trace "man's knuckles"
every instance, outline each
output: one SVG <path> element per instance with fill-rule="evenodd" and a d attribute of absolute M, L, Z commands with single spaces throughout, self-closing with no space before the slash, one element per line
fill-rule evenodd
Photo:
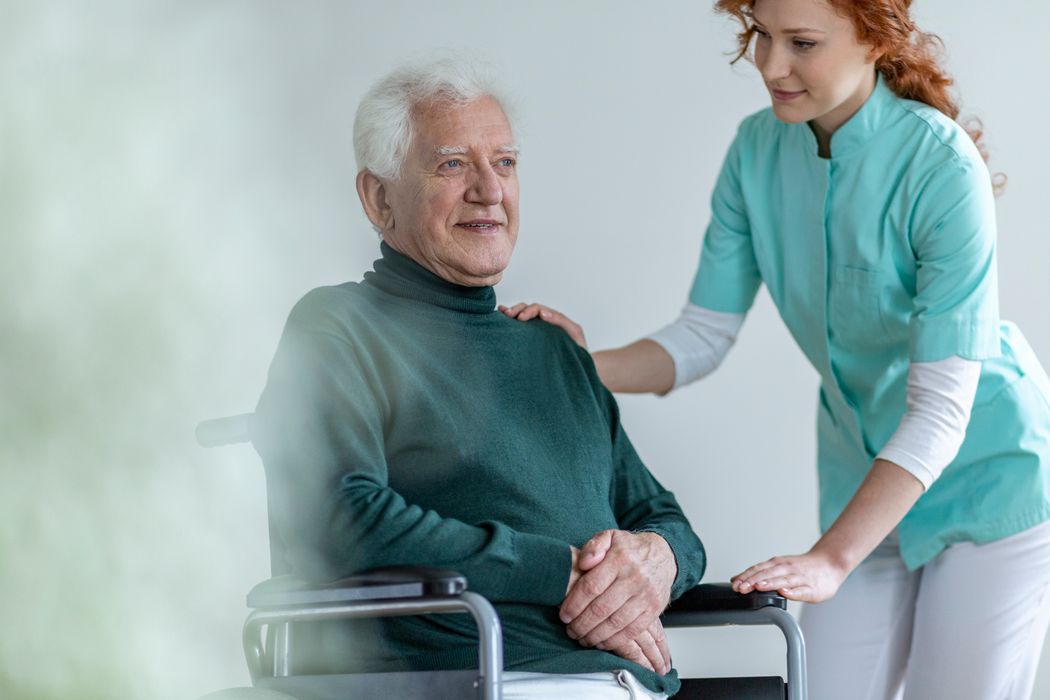
<path fill-rule="evenodd" d="M 583 595 L 585 600 L 592 600 L 601 594 L 606 589 L 606 583 L 596 576 L 590 575 L 586 575 L 582 577 L 577 585 L 579 592 Z"/>
<path fill-rule="evenodd" d="M 590 619 L 585 621 L 593 620 L 599 622 L 605 620 L 611 616 L 615 611 L 611 604 L 605 601 L 598 599 L 591 603 L 583 617 Z"/>

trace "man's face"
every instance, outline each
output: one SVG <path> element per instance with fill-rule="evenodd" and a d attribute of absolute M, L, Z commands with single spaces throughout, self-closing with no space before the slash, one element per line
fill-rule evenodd
<path fill-rule="evenodd" d="M 444 279 L 465 286 L 483 286 L 497 283 L 510 260 L 518 231 L 518 207 L 517 152 L 510 125 L 500 105 L 488 96 L 462 106 L 432 105 L 416 110 L 413 115 L 414 136 L 398 180 L 385 182 L 386 199 L 391 215 L 382 228 L 385 242 Z"/>

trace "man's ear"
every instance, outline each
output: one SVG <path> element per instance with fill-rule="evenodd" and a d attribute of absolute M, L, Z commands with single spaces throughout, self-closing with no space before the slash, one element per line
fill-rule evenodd
<path fill-rule="evenodd" d="M 367 217 L 376 228 L 384 232 L 392 229 L 395 223 L 393 211 L 387 199 L 387 188 L 385 183 L 379 178 L 368 170 L 363 170 L 358 173 L 356 180 L 356 188 Z"/>

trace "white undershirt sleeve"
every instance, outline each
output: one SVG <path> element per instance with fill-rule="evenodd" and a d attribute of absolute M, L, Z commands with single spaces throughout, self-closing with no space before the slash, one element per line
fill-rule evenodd
<path fill-rule="evenodd" d="M 673 390 L 692 382 L 712 372 L 722 361 L 735 341 L 739 330 L 745 318 L 744 314 L 718 312 L 691 304 L 687 304 L 677 319 L 673 323 L 646 337 L 662 346 L 673 359 L 675 370 Z"/>
<path fill-rule="evenodd" d="M 879 453 L 877 458 L 892 462 L 915 476 L 926 490 L 956 456 L 964 440 L 981 372 L 981 362 L 955 356 L 935 362 L 911 363 L 907 383 L 907 410 L 894 434 Z"/>

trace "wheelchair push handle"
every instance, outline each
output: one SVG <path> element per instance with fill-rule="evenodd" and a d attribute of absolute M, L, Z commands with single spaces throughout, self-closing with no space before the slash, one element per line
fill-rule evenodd
<path fill-rule="evenodd" d="M 250 442 L 252 438 L 252 425 L 253 413 L 236 415 L 203 421 L 197 425 L 195 433 L 198 444 L 207 448 Z"/>

